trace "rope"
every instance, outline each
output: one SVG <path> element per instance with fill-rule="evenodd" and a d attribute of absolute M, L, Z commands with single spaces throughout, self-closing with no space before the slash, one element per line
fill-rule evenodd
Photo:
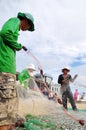
<path fill-rule="evenodd" d="M 38 66 L 38 70 L 42 70 L 42 67 L 38 59 L 34 56 L 30 50 L 28 50 L 27 53 L 28 54 L 34 59 Z"/>

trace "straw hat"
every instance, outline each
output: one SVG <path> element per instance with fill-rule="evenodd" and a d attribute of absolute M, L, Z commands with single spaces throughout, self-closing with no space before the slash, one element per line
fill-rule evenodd
<path fill-rule="evenodd" d="M 35 71 L 36 70 L 34 64 L 30 64 L 27 68 L 28 69 Z"/>
<path fill-rule="evenodd" d="M 69 67 L 64 67 L 62 70 L 63 73 L 65 69 L 66 70 L 69 72 L 70 71 Z"/>
<path fill-rule="evenodd" d="M 36 70 L 34 64 L 30 64 L 27 68 L 29 75 L 33 77 L 34 75 L 34 71 Z"/>

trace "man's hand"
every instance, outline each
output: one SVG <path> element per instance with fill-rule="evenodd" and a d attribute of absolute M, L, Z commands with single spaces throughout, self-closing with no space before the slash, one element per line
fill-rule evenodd
<path fill-rule="evenodd" d="M 24 46 L 22 46 L 23 50 L 25 51 L 29 50 Z"/>
<path fill-rule="evenodd" d="M 43 77 L 43 70 L 41 68 L 40 73 Z"/>
<path fill-rule="evenodd" d="M 65 80 L 62 80 L 62 83 L 65 83 Z"/>
<path fill-rule="evenodd" d="M 77 73 L 74 77 L 74 79 L 78 77 L 78 75 Z"/>

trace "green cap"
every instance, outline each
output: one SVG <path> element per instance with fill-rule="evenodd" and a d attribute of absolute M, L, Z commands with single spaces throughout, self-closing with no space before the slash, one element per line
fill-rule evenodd
<path fill-rule="evenodd" d="M 28 20 L 30 25 L 32 26 L 30 28 L 29 31 L 34 31 L 35 30 L 34 27 L 34 20 L 33 16 L 29 13 L 23 13 L 19 12 L 17 16 L 17 17 L 21 19 L 22 18 L 24 18 Z"/>

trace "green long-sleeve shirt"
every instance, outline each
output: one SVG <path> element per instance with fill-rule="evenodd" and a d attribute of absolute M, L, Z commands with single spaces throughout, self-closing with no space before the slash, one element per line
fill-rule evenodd
<path fill-rule="evenodd" d="M 18 76 L 18 81 L 19 79 L 20 83 L 22 83 L 26 80 L 30 78 L 30 76 L 27 70 L 28 69 L 24 69 Z"/>
<path fill-rule="evenodd" d="M 20 50 L 22 47 L 22 45 L 17 42 L 18 38 L 18 34 L 20 26 L 20 21 L 19 19 L 15 17 L 16 18 L 12 18 L 7 21 L 3 26 L 0 32 L 0 72 L 4 72 L 16 74 L 16 51 Z"/>

